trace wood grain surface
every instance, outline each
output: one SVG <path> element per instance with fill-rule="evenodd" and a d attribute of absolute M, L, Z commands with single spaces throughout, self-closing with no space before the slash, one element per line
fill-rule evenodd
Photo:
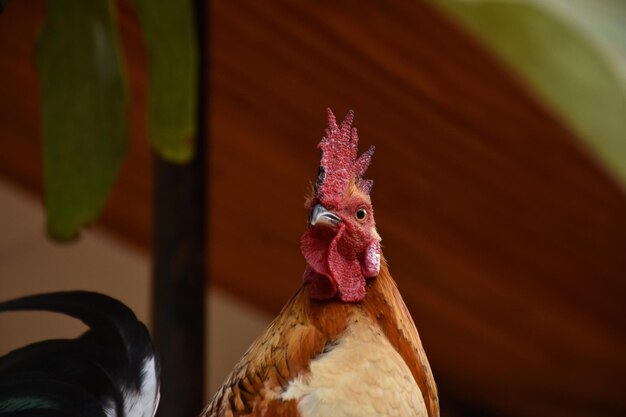
<path fill-rule="evenodd" d="M 211 3 L 211 110 L 207 117 L 210 129 L 210 253 L 212 282 L 269 311 L 277 312 L 298 286 L 304 265 L 297 243 L 306 223 L 302 196 L 317 172 L 317 145 L 325 126 L 325 107 L 331 106 L 338 115 L 355 108 L 362 149 L 374 143 L 378 148 L 368 175 L 375 180 L 372 198 L 387 260 L 413 315 L 439 385 L 443 414 L 533 416 L 617 416 L 626 414 L 626 324 L 626 197 L 576 140 L 493 56 L 452 22 L 424 2 L 288 1 L 261 2 L 216 0 Z M 43 0 L 9 2 L 0 23 L 0 173 L 36 193 L 41 193 L 40 112 L 34 53 L 36 36 L 45 12 Z M 147 56 L 137 21 L 128 0 L 117 4 L 132 98 L 131 111 L 133 144 L 99 225 L 148 250 L 151 231 L 151 161 L 146 136 Z"/>

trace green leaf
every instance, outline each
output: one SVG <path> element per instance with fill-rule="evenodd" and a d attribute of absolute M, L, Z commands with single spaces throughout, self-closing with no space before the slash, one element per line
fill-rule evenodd
<path fill-rule="evenodd" d="M 134 2 L 143 28 L 150 59 L 150 82 L 148 112 L 148 135 L 154 149 L 163 157 L 172 162 L 185 163 L 193 156 L 194 137 L 196 133 L 197 67 L 197 45 L 192 0 L 173 1 L 169 0 L 135 0 Z"/>
<path fill-rule="evenodd" d="M 73 0 L 47 0 L 47 17 L 38 41 L 37 56 L 42 102 L 44 153 L 44 176 L 48 231 L 53 238 L 64 240 L 74 237 L 82 226 L 94 220 L 101 210 L 115 180 L 128 145 L 127 93 L 116 36 L 114 32 L 112 3 L 108 0 L 77 1 Z"/>
<path fill-rule="evenodd" d="M 435 0 L 465 24 L 521 76 L 548 105 L 552 107 L 605 166 L 626 188 L 626 0 L 520 0 L 516 1 L 488 0 Z"/>

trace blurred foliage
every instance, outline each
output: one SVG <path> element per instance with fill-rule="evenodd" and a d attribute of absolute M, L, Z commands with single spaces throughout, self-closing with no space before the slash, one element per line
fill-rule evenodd
<path fill-rule="evenodd" d="M 75 237 L 81 227 L 96 219 L 105 203 L 127 151 L 129 142 L 128 95 L 124 68 L 117 39 L 115 4 L 114 0 L 48 0 L 46 18 L 37 49 L 37 64 L 39 71 L 42 101 L 44 149 L 44 175 L 48 231 L 53 238 L 63 240 Z M 197 79 L 197 52 L 192 1 L 171 2 L 161 0 L 134 0 L 144 30 L 150 57 L 150 83 L 148 113 L 148 132 L 152 145 L 160 155 L 169 161 L 181 163 L 187 162 L 193 154 L 192 139 L 195 134 Z"/>
<path fill-rule="evenodd" d="M 116 33 L 114 0 L 94 0 L 82 2 L 67 0 L 48 0 L 46 21 L 40 36 L 37 60 L 41 80 L 44 148 L 44 167 L 49 233 L 55 238 L 68 239 L 76 235 L 81 226 L 94 220 L 102 208 L 114 182 L 128 146 L 128 94 Z M 465 24 L 521 76 L 548 105 L 552 107 L 614 174 L 626 185 L 626 22 L 626 0 L 433 0 Z M 192 157 L 196 122 L 197 49 L 191 0 L 172 2 L 164 0 L 133 0 L 143 28 L 150 59 L 150 84 L 147 123 L 150 142 L 159 155 L 172 162 L 185 163 Z"/>
<path fill-rule="evenodd" d="M 193 138 L 196 126 L 197 68 L 197 49 L 192 5 L 190 1 L 175 2 L 166 0 L 134 0 L 138 15 L 144 30 L 144 34 L 150 57 L 150 83 L 148 113 L 148 133 L 152 146 L 161 156 L 170 161 L 183 163 L 189 161 L 193 155 Z"/>
<path fill-rule="evenodd" d="M 93 221 L 102 208 L 128 147 L 127 90 L 113 24 L 113 14 L 109 0 L 76 1 L 72 0 L 49 0 L 46 20 L 41 33 L 37 51 L 37 61 L 42 99 L 45 198 L 47 210 L 48 231 L 53 238 L 65 240 L 75 236 L 81 225 Z"/>
<path fill-rule="evenodd" d="M 555 110 L 588 147 L 621 182 L 622 186 L 626 186 L 626 0 L 434 0 L 462 22 L 516 71 L 551 108 Z"/>

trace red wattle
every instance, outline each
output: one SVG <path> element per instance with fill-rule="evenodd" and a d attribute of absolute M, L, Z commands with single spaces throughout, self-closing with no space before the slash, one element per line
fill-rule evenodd
<path fill-rule="evenodd" d="M 301 249 L 307 265 L 303 278 L 307 282 L 311 284 L 309 291 L 312 299 L 324 300 L 338 295 L 343 302 L 354 302 L 362 300 L 366 294 L 365 286 L 366 282 L 364 272 L 373 273 L 375 265 L 370 256 L 370 262 L 366 261 L 364 266 L 354 250 L 354 243 L 345 236 L 346 227 L 344 223 L 340 223 L 336 231 L 325 229 L 309 229 L 302 238 Z M 372 243 L 371 253 L 375 255 L 377 247 Z"/>
<path fill-rule="evenodd" d="M 337 294 L 337 286 L 329 276 L 318 273 L 314 271 L 307 265 L 303 278 L 305 282 L 311 283 L 310 284 L 309 294 L 312 299 L 320 300 L 324 300 L 332 298 Z"/>
<path fill-rule="evenodd" d="M 341 223 L 337 234 L 330 244 L 328 250 L 327 263 L 333 279 L 336 282 L 340 300 L 347 302 L 353 302 L 362 300 L 366 296 L 365 287 L 365 279 L 361 272 L 361 268 L 351 243 L 342 238 L 345 231 L 345 226 Z"/>

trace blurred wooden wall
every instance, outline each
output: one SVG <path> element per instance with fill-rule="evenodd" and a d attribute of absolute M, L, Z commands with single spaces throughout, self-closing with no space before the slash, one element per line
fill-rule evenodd
<path fill-rule="evenodd" d="M 369 176 L 376 180 L 372 196 L 386 257 L 413 314 L 439 384 L 444 412 L 462 415 L 557 416 L 626 416 L 626 337 L 624 302 L 626 294 L 626 197 L 582 149 L 577 141 L 498 61 L 448 19 L 424 2 L 360 2 L 230 1 L 218 0 L 211 2 L 211 114 L 206 114 L 211 133 L 210 253 L 212 282 L 271 312 L 277 312 L 299 284 L 303 265 L 297 242 L 304 228 L 303 194 L 316 173 L 318 153 L 315 147 L 325 128 L 325 107 L 330 106 L 341 116 L 350 108 L 355 109 L 363 149 L 373 143 L 378 147 Z M 45 12 L 44 0 L 9 2 L 0 23 L 0 174 L 38 194 L 42 192 L 39 97 L 34 59 L 35 40 Z M 150 242 L 151 164 L 144 125 L 147 87 L 147 57 L 138 24 L 129 1 L 123 0 L 118 8 L 132 97 L 131 115 L 133 140 L 130 153 L 98 227 L 103 227 L 146 250 Z"/>

